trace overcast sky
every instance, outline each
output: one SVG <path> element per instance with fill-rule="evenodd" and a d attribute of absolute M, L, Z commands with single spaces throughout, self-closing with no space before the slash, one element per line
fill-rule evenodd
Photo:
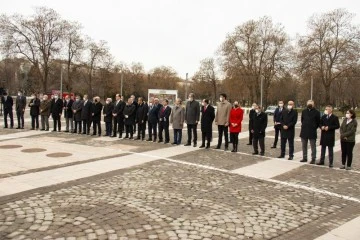
<path fill-rule="evenodd" d="M 111 51 L 117 62 L 123 61 L 127 63 L 136 62 L 141 62 L 147 71 L 157 66 L 164 65 L 173 67 L 182 78 L 188 72 L 190 76 L 197 70 L 201 59 L 214 56 L 215 52 L 224 40 L 227 34 L 233 31 L 235 27 L 251 19 L 257 19 L 265 15 L 272 17 L 274 23 L 282 23 L 291 38 L 295 38 L 297 33 L 302 34 L 306 33 L 306 23 L 308 18 L 315 13 L 319 13 L 339 8 L 345 8 L 356 14 L 355 23 L 360 24 L 360 0 L 276 0 L 272 1 L 262 0 L 129 0 L 102 0 L 98 1 L 70 0 L 53 1 L 39 0 L 13 0 L 1 2 L 0 13 L 13 14 L 11 13 L 31 14 L 35 6 L 46 6 L 55 9 L 63 18 L 80 22 L 83 26 L 83 32 L 96 40 L 106 40 L 109 44 Z"/>

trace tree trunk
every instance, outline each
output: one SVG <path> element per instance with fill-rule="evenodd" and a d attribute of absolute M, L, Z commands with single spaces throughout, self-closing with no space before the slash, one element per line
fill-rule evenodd
<path fill-rule="evenodd" d="M 331 104 L 330 99 L 331 101 L 330 90 L 330 85 L 326 85 L 324 86 L 325 88 L 325 105 L 327 105 Z"/>

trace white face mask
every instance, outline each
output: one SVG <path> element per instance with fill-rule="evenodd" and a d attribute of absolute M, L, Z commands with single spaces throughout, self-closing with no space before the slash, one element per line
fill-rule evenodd
<path fill-rule="evenodd" d="M 54 96 L 55 99 L 58 99 L 58 96 Z"/>
<path fill-rule="evenodd" d="M 279 108 L 280 106 L 281 108 L 285 105 L 283 104 L 279 104 Z"/>
<path fill-rule="evenodd" d="M 253 109 L 255 109 L 255 106 L 250 107 Z"/>
<path fill-rule="evenodd" d="M 44 100 L 46 100 L 45 96 L 43 99 Z"/>
<path fill-rule="evenodd" d="M 220 102 L 221 102 L 225 99 L 222 97 L 219 98 Z"/>
<path fill-rule="evenodd" d="M 188 100 L 189 101 L 193 101 L 193 98 L 189 97 Z"/>
<path fill-rule="evenodd" d="M 36 96 L 31 96 L 31 99 L 34 99 L 35 97 Z"/>
<path fill-rule="evenodd" d="M 293 107 L 292 105 L 288 105 L 287 107 L 290 111 Z"/>
<path fill-rule="evenodd" d="M 261 111 L 257 109 L 256 108 L 255 112 L 258 113 Z"/>
<path fill-rule="evenodd" d="M 106 100 L 106 104 L 109 104 L 111 102 L 107 101 Z"/>
<path fill-rule="evenodd" d="M 21 93 L 18 93 L 18 96 L 21 96 Z"/>
<path fill-rule="evenodd" d="M 149 106 L 153 106 L 153 103 L 149 103 Z"/>
<path fill-rule="evenodd" d="M 206 103 L 202 102 L 202 106 L 205 106 L 205 104 Z"/>
<path fill-rule="evenodd" d="M 351 115 L 347 113 L 346 116 L 347 119 L 350 119 L 351 117 Z"/>
<path fill-rule="evenodd" d="M 326 109 L 324 112 L 325 115 L 328 115 L 328 111 Z"/>

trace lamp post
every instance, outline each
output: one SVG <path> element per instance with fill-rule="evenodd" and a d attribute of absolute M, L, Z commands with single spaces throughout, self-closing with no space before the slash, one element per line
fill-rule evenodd
<path fill-rule="evenodd" d="M 60 97 L 62 100 L 63 96 L 63 66 L 61 63 L 60 81 Z"/>
<path fill-rule="evenodd" d="M 260 76 L 261 84 L 261 101 L 260 99 L 261 108 L 263 108 L 263 76 Z"/>
<path fill-rule="evenodd" d="M 122 70 L 121 72 L 121 88 L 120 93 L 122 97 L 123 95 L 123 82 L 124 74 Z"/>
<path fill-rule="evenodd" d="M 313 78 L 311 75 L 311 95 L 310 99 L 313 100 Z"/>
<path fill-rule="evenodd" d="M 187 91 L 188 93 L 187 85 L 188 77 L 188 73 L 186 73 L 185 86 L 185 98 L 183 99 L 187 99 L 188 94 Z"/>

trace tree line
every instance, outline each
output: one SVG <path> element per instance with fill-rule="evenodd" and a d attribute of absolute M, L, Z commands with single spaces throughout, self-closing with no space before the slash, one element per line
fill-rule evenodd
<path fill-rule="evenodd" d="M 360 85 L 359 65 L 360 49 L 360 27 L 353 22 L 355 15 L 344 9 L 336 9 L 325 13 L 315 14 L 308 19 L 306 34 L 291 39 L 281 24 L 273 22 L 271 18 L 266 16 L 244 22 L 227 35 L 213 55 L 201 60 L 198 69 L 187 83 L 189 92 L 195 92 L 198 98 L 208 98 L 215 102 L 220 92 L 226 92 L 231 100 L 237 100 L 244 105 L 260 101 L 262 88 L 264 106 L 276 103 L 280 99 L 286 100 L 292 99 L 299 103 L 303 103 L 310 98 L 311 83 L 313 87 L 313 98 L 318 105 L 332 104 L 338 106 L 358 106 L 360 98 L 356 90 Z M 159 66 L 145 73 L 143 63 L 116 63 L 105 40 L 95 41 L 81 32 L 81 24 L 63 19 L 55 10 L 44 7 L 38 7 L 31 16 L 16 15 L 0 15 L 0 46 L 3 59 L 0 63 L 0 81 L 13 88 L 22 88 L 28 91 L 40 90 L 46 92 L 52 89 L 59 89 L 60 77 L 63 77 L 63 91 L 105 96 L 113 95 L 121 89 L 121 78 L 123 77 L 123 94 L 128 95 L 146 96 L 148 88 L 177 89 L 182 97 L 185 93 L 185 79 L 179 76 L 173 68 L 168 66 Z"/>

